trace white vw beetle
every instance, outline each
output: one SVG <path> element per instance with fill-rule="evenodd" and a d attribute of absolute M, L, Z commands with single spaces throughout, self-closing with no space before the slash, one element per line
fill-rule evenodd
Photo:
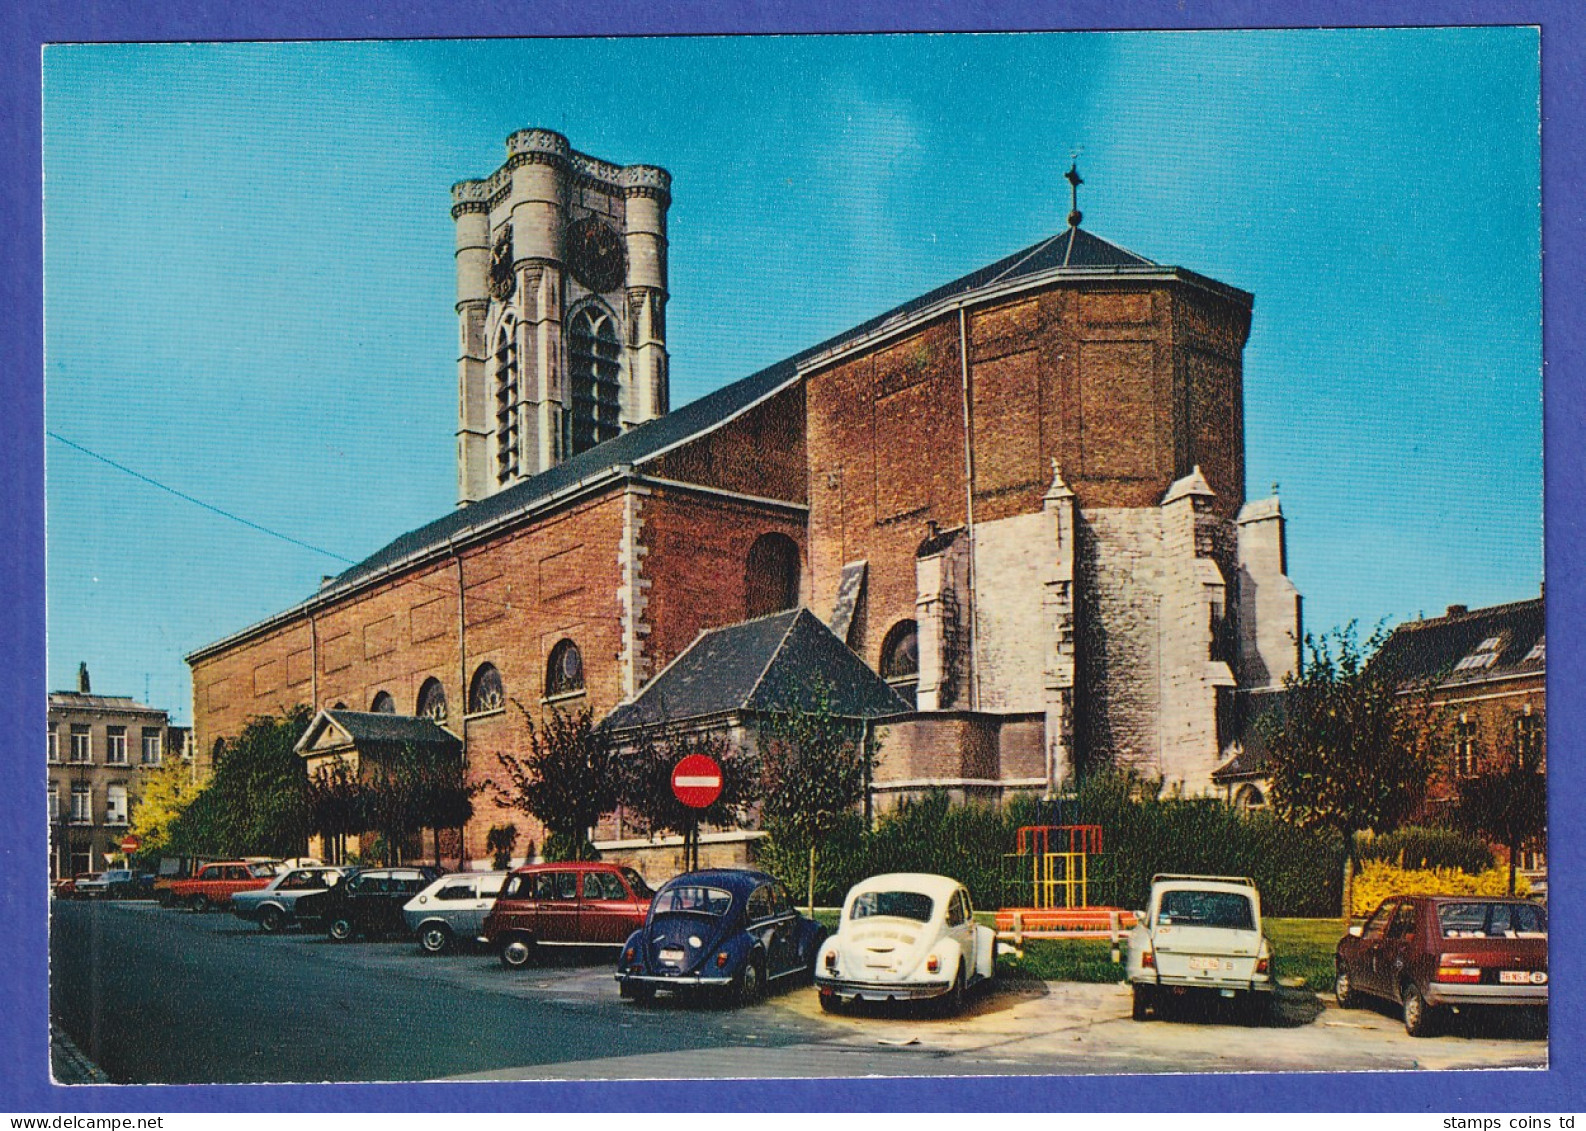
<path fill-rule="evenodd" d="M 994 977 L 997 943 L 994 931 L 975 922 L 969 892 L 960 882 L 940 875 L 900 873 L 874 876 L 855 885 L 846 896 L 837 933 L 826 941 L 817 959 L 815 977 L 822 1007 L 833 1013 L 854 1000 L 878 1001 L 936 999 L 946 1014 L 959 1011 L 967 988 Z"/>

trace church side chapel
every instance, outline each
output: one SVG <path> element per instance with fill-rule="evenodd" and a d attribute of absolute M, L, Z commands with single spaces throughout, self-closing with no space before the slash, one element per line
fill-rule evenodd
<path fill-rule="evenodd" d="M 1283 513 L 1276 498 L 1245 500 L 1242 358 L 1254 297 L 1187 269 L 1152 262 L 1083 228 L 1074 167 L 1067 225 L 1049 237 L 673 411 L 666 344 L 668 172 L 653 165 L 616 165 L 575 151 L 560 133 L 529 128 L 507 138 L 507 160 L 490 176 L 454 185 L 458 333 L 457 509 L 395 540 L 291 608 L 191 653 L 197 749 L 239 733 L 247 719 L 305 703 L 322 713 L 306 752 L 387 731 L 361 714 L 421 717 L 455 739 L 476 779 L 498 775 L 496 753 L 525 743 L 514 699 L 536 715 L 589 708 L 596 719 L 644 719 L 647 691 L 686 672 L 702 705 L 749 710 L 763 692 L 736 668 L 774 662 L 840 683 L 884 735 L 871 798 L 877 809 L 936 787 L 964 800 L 1053 793 L 1087 768 L 1135 768 L 1191 795 L 1211 793 L 1242 695 L 1276 687 L 1298 664 L 1301 599 L 1286 574 Z M 497 808 L 486 790 L 456 849 L 469 862 L 487 861 L 486 831 L 523 815 Z M 748 860 L 754 833 L 719 835 L 710 863 Z"/>

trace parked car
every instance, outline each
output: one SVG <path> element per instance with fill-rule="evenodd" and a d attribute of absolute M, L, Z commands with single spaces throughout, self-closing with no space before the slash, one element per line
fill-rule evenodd
<path fill-rule="evenodd" d="M 636 870 L 604 862 L 572 862 L 524 866 L 510 874 L 481 929 L 487 945 L 497 950 L 504 966 L 517 969 L 533 961 L 538 946 L 622 946 L 630 934 L 644 923 L 653 892 Z"/>
<path fill-rule="evenodd" d="M 240 892 L 260 889 L 268 885 L 276 874 L 276 865 L 270 862 L 234 860 L 204 864 L 191 877 L 171 882 L 166 889 L 169 905 L 185 906 L 196 912 L 202 912 L 214 907 L 227 907 L 233 896 Z"/>
<path fill-rule="evenodd" d="M 94 899 L 101 898 L 106 894 L 109 878 L 114 871 L 92 873 L 76 879 L 74 886 L 74 897 L 81 899 Z"/>
<path fill-rule="evenodd" d="M 882 1001 L 935 1000 L 944 1013 L 958 1013 L 968 988 L 995 977 L 996 932 L 975 922 L 970 894 L 960 882 L 940 875 L 899 873 L 873 876 L 855 885 L 845 898 L 837 933 L 824 942 L 813 975 L 823 1010 L 835 1011 L 856 1000 Z"/>
<path fill-rule="evenodd" d="M 127 869 L 112 869 L 96 874 L 76 886 L 77 895 L 93 898 L 128 899 L 147 898 L 151 894 L 154 876 Z"/>
<path fill-rule="evenodd" d="M 84 872 L 71 877 L 64 877 L 55 882 L 54 893 L 57 898 L 68 899 L 81 897 L 77 885 L 91 881 L 97 881 L 102 874 L 95 872 Z"/>
<path fill-rule="evenodd" d="M 411 898 L 441 875 L 440 870 L 427 864 L 363 869 L 325 891 L 305 896 L 297 902 L 297 913 L 305 922 L 316 921 L 335 942 L 348 942 L 360 936 L 377 938 L 405 931 L 402 908 Z"/>
<path fill-rule="evenodd" d="M 1406 1031 L 1417 1038 L 1435 1032 L 1446 1010 L 1480 1006 L 1545 1008 L 1548 1001 L 1548 921 L 1546 908 L 1524 899 L 1459 896 L 1409 896 L 1386 899 L 1362 926 L 1353 926 L 1337 946 L 1335 992 L 1339 1006 L 1350 1009 L 1367 996 L 1401 1003 Z"/>
<path fill-rule="evenodd" d="M 460 942 L 485 942 L 484 921 L 494 906 L 508 875 L 504 870 L 480 873 L 456 873 L 442 876 L 412 898 L 402 909 L 403 918 L 426 954 L 441 954 L 450 950 Z"/>
<path fill-rule="evenodd" d="M 1196 996 L 1232 999 L 1241 1004 L 1250 1020 L 1260 1021 L 1270 1014 L 1274 985 L 1272 950 L 1262 931 L 1260 899 L 1253 881 L 1243 877 L 1160 874 L 1153 877 L 1148 909 L 1136 912 L 1137 924 L 1129 934 L 1128 977 L 1133 989 L 1133 1018 L 1140 1021 L 1170 998 Z"/>
<path fill-rule="evenodd" d="M 306 897 L 327 891 L 341 881 L 348 869 L 318 866 L 287 869 L 273 878 L 268 885 L 260 889 L 235 893 L 231 899 L 231 909 L 239 918 L 257 923 L 261 930 L 267 933 L 279 932 L 289 925 L 300 921 L 297 914 L 298 902 Z"/>
<path fill-rule="evenodd" d="M 827 928 L 797 913 L 780 882 L 763 872 L 729 869 L 689 872 L 666 883 L 654 897 L 642 928 L 626 939 L 615 974 L 622 996 L 646 1002 L 659 990 L 682 991 L 702 986 L 728 994 L 739 1004 L 753 1003 L 771 983 L 812 975 L 818 953 L 828 934 Z"/>

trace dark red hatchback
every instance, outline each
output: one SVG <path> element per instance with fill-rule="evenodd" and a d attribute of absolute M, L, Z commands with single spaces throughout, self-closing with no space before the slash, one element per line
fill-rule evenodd
<path fill-rule="evenodd" d="M 1546 1008 L 1548 997 L 1547 911 L 1543 906 L 1523 899 L 1462 896 L 1409 896 L 1386 899 L 1362 926 L 1353 927 L 1337 946 L 1335 992 L 1339 1005 L 1349 1009 L 1365 995 L 1402 1003 L 1406 1029 L 1413 1037 L 1433 1033 L 1445 1009 L 1484 1006 Z"/>
<path fill-rule="evenodd" d="M 499 951 L 502 964 L 517 969 L 533 961 L 537 946 L 621 946 L 631 933 L 643 924 L 654 892 L 633 868 L 602 862 L 527 865 L 511 872 L 482 928 L 488 944 Z"/>

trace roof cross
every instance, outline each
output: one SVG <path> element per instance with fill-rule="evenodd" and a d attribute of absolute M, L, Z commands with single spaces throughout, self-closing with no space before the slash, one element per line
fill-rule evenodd
<path fill-rule="evenodd" d="M 1077 197 L 1078 186 L 1084 183 L 1077 169 L 1077 159 L 1071 162 L 1071 168 L 1064 175 L 1064 179 L 1068 181 L 1071 187 L 1071 210 L 1067 218 L 1070 227 L 1078 228 L 1082 219 L 1082 214 L 1078 208 Z"/>

